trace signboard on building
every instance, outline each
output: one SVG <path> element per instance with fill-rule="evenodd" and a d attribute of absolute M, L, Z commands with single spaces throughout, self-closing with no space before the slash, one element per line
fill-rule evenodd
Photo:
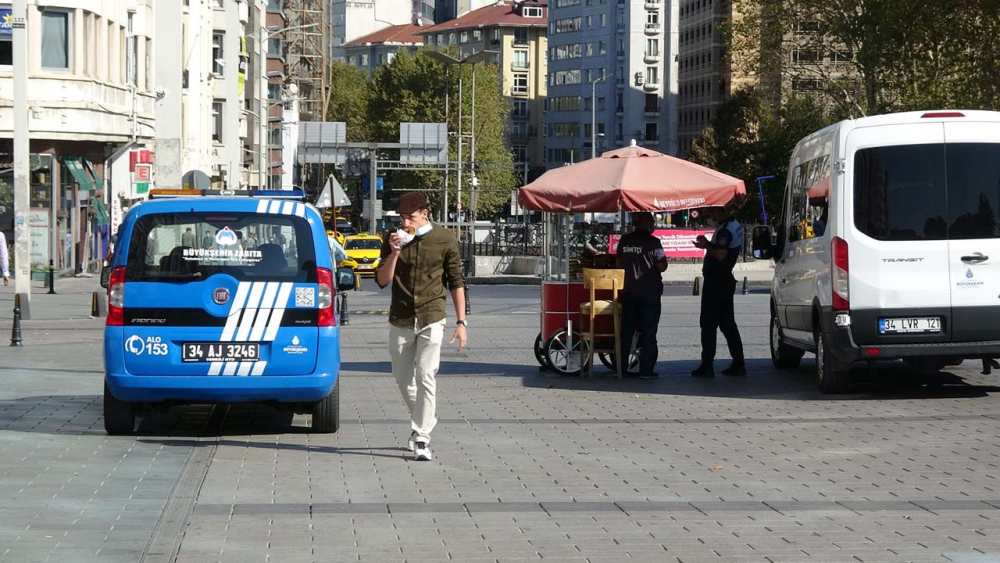
<path fill-rule="evenodd" d="M 11 8 L 0 8 L 0 36 L 8 37 L 12 36 L 12 34 L 14 19 Z"/>
<path fill-rule="evenodd" d="M 28 214 L 28 223 L 30 234 L 30 260 L 33 266 L 38 267 L 47 267 L 51 251 L 50 244 L 50 211 L 47 209 L 31 209 Z"/>

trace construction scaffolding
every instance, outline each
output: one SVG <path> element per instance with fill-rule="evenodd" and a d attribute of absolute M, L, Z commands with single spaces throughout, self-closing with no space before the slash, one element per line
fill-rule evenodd
<path fill-rule="evenodd" d="M 324 121 L 328 102 L 327 96 L 328 86 L 327 82 L 329 47 L 331 36 L 330 2 L 322 0 L 286 0 L 286 13 L 290 30 L 283 34 L 288 54 L 287 69 L 289 81 L 297 84 L 301 121 Z"/>

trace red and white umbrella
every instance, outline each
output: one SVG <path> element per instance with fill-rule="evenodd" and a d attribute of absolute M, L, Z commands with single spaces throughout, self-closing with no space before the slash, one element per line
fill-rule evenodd
<path fill-rule="evenodd" d="M 741 204 L 747 195 L 743 181 L 705 167 L 658 152 L 635 146 L 634 141 L 632 146 L 604 153 L 601 157 L 549 171 L 519 190 L 518 201 L 521 207 L 532 210 L 561 213 L 636 211 L 674 211 L 683 209 L 726 205 L 734 201 Z"/>

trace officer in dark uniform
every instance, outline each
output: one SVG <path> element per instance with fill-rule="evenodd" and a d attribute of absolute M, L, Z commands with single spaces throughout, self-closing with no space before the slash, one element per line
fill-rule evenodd
<path fill-rule="evenodd" d="M 700 366 L 690 374 L 696 377 L 715 377 L 713 364 L 716 352 L 717 328 L 721 330 L 726 339 L 732 360 L 731 366 L 721 372 L 725 375 L 746 375 L 743 347 L 734 312 L 734 296 L 736 285 L 733 270 L 743 245 L 742 226 L 723 207 L 712 207 L 703 211 L 710 224 L 716 228 L 711 241 L 700 235 L 695 242 L 695 246 L 706 251 L 703 269 L 704 284 L 702 295 L 700 324 L 701 328 L 702 358 Z"/>
<path fill-rule="evenodd" d="M 661 312 L 661 299 L 663 288 L 661 273 L 667 269 L 667 262 L 660 240 L 652 235 L 654 220 L 652 214 L 647 212 L 639 212 L 632 215 L 635 230 L 620 240 L 617 247 L 618 266 L 626 271 L 622 296 L 622 308 L 621 340 L 623 349 L 621 353 L 623 368 L 627 371 L 633 337 L 637 329 L 641 332 L 639 377 L 646 379 L 659 377 L 653 370 L 657 359 L 657 347 L 656 334 Z"/>

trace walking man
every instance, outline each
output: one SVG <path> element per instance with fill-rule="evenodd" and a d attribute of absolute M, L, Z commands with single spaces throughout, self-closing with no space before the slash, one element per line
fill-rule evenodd
<path fill-rule="evenodd" d="M 667 262 L 660 240 L 652 235 L 654 219 L 650 212 L 632 213 L 634 230 L 620 240 L 617 246 L 618 266 L 626 271 L 622 296 L 622 311 L 621 340 L 623 349 L 620 353 L 623 370 L 628 370 L 633 337 L 637 329 L 641 333 L 639 378 L 650 379 L 658 377 L 654 370 L 658 353 L 656 335 L 661 313 L 661 298 L 663 290 L 662 274 L 667 268 Z"/>
<path fill-rule="evenodd" d="M 713 364 L 716 352 L 717 330 L 721 330 L 726 339 L 732 360 L 731 366 L 721 372 L 725 375 L 742 376 L 746 374 L 743 346 L 734 315 L 734 296 L 736 285 L 733 271 L 743 244 L 742 226 L 722 207 L 712 207 L 704 211 L 710 225 L 716 228 L 711 241 L 699 234 L 694 246 L 706 250 L 703 270 L 704 284 L 702 295 L 700 324 L 701 328 L 702 358 L 700 366 L 690 374 L 695 377 L 715 377 Z"/>
<path fill-rule="evenodd" d="M 392 293 L 389 318 L 390 323 L 389 346 L 393 373 L 411 416 L 411 431 L 409 446 L 418 461 L 431 461 L 430 434 L 436 424 L 436 377 L 440 362 L 440 353 L 445 327 L 447 292 L 451 292 L 457 319 L 456 328 L 449 343 L 459 342 L 459 352 L 465 347 L 467 340 L 467 326 L 465 316 L 465 281 L 462 274 L 457 239 L 449 231 L 430 222 L 426 198 L 420 192 L 408 192 L 401 197 L 396 210 L 402 221 L 403 228 L 383 240 L 380 263 L 376 275 L 376 283 L 383 288 L 392 283 Z"/>

